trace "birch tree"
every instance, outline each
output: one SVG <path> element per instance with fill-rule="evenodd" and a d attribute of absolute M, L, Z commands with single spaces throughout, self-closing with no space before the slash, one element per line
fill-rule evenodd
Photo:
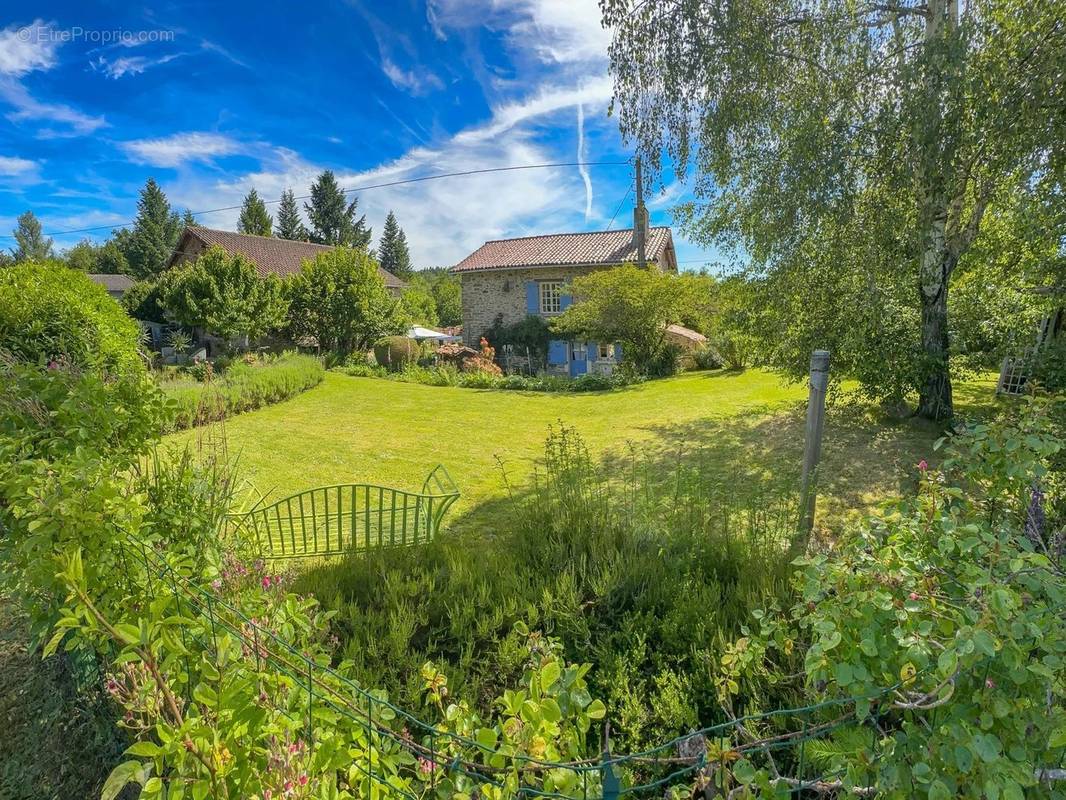
<path fill-rule="evenodd" d="M 868 287 L 871 304 L 887 285 L 907 285 L 916 323 L 912 341 L 893 351 L 909 353 L 885 391 L 917 390 L 919 415 L 942 420 L 952 416 L 947 300 L 954 271 L 979 234 L 987 211 L 1001 195 L 1053 179 L 1061 162 L 1066 111 L 1063 71 L 1066 64 L 1066 16 L 1057 0 L 649 0 L 601 0 L 604 22 L 615 32 L 610 52 L 615 88 L 614 106 L 624 136 L 636 144 L 653 171 L 662 170 L 664 152 L 680 177 L 693 168 L 696 201 L 680 210 L 684 224 L 694 238 L 745 252 L 754 268 L 772 281 L 795 269 L 811 269 L 809 256 L 833 252 L 832 270 L 853 274 L 848 283 Z M 830 345 L 854 333 L 848 306 L 838 300 L 830 320 L 811 319 L 805 334 Z M 880 336 L 877 326 L 864 329 L 868 337 Z"/>

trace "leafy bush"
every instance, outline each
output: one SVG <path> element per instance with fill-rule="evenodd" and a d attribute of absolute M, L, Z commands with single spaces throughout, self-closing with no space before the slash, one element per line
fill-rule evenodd
<path fill-rule="evenodd" d="M 378 364 L 390 370 L 401 370 L 408 365 L 416 363 L 421 357 L 423 352 L 422 347 L 418 342 L 405 336 L 396 335 L 384 338 L 375 343 L 373 347 L 374 355 Z"/>
<path fill-rule="evenodd" d="M 169 432 L 196 426 L 288 399 L 319 384 L 324 376 L 324 368 L 320 360 L 310 355 L 287 353 L 274 360 L 253 364 L 238 362 L 231 365 L 222 378 L 204 383 L 179 383 L 162 387 L 171 404 L 171 415 L 166 427 Z"/>
<path fill-rule="evenodd" d="M 693 353 L 693 362 L 697 370 L 708 370 L 717 369 L 723 366 L 723 360 L 717 349 L 713 346 L 709 344 L 704 344 L 696 349 Z"/>
<path fill-rule="evenodd" d="M 128 289 L 122 297 L 120 302 L 130 316 L 137 320 L 148 321 L 163 323 L 167 321 L 161 284 L 157 281 L 143 280 L 135 283 Z"/>
<path fill-rule="evenodd" d="M 587 374 L 573 379 L 553 376 L 498 375 L 480 371 L 461 371 L 451 364 L 428 366 L 409 364 L 399 371 L 391 372 L 380 366 L 355 363 L 332 370 L 354 377 L 375 377 L 434 386 L 456 386 L 464 388 L 522 391 L 553 392 L 580 392 L 612 390 L 642 382 L 644 377 L 619 371 L 610 376 L 595 374 Z"/>
<path fill-rule="evenodd" d="M 651 376 L 663 376 L 676 372 L 677 353 L 667 343 L 667 326 L 683 318 L 697 303 L 698 284 L 684 277 L 654 269 L 639 269 L 631 264 L 616 268 L 598 271 L 576 278 L 571 285 L 574 302 L 560 315 L 552 319 L 550 326 L 554 334 L 595 341 L 621 343 L 625 361 L 633 365 L 636 371 Z"/>
<path fill-rule="evenodd" d="M 544 318 L 534 315 L 529 315 L 522 320 L 511 325 L 504 325 L 502 314 L 496 317 L 491 328 L 482 335 L 497 352 L 509 345 L 513 347 L 516 353 L 523 355 L 528 352 L 531 360 L 535 364 L 543 364 L 546 360 L 551 334 L 548 323 Z"/>
<path fill-rule="evenodd" d="M 1036 362 L 1033 376 L 1038 383 L 1045 389 L 1052 392 L 1066 392 L 1066 332 L 1062 333 L 1041 351 Z"/>
<path fill-rule="evenodd" d="M 79 369 L 99 369 L 115 372 L 135 371 L 142 365 L 138 349 L 141 337 L 140 328 L 107 293 L 105 289 L 91 281 L 84 273 L 69 268 L 58 262 L 25 262 L 0 271 L 0 349 L 20 361 L 41 365 L 61 361 Z"/>
<path fill-rule="evenodd" d="M 295 341 L 312 340 L 321 350 L 332 351 L 343 357 L 351 353 L 364 352 L 384 336 L 400 333 L 407 326 L 401 303 L 385 286 L 376 262 L 365 250 L 339 247 L 321 253 L 312 260 L 305 262 L 301 271 L 287 278 L 286 287 L 290 301 L 288 327 L 289 333 Z"/>
<path fill-rule="evenodd" d="M 189 327 L 201 327 L 227 341 L 239 338 L 255 340 L 284 324 L 288 303 L 283 294 L 281 281 L 274 275 L 260 276 L 254 263 L 241 254 L 229 254 L 219 246 L 213 245 L 193 262 L 176 267 L 167 272 L 161 280 L 161 293 L 165 308 L 177 321 Z"/>
<path fill-rule="evenodd" d="M 497 693 L 519 680 L 526 657 L 523 636 L 513 630 L 516 622 L 554 633 L 568 659 L 591 662 L 590 691 L 611 706 L 612 733 L 618 746 L 639 747 L 720 718 L 709 665 L 715 663 L 723 642 L 738 632 L 751 610 L 783 594 L 788 565 L 780 540 L 791 535 L 793 515 L 786 487 L 776 491 L 742 475 L 734 486 L 715 483 L 704 463 L 662 471 L 636 457 L 606 465 L 595 464 L 572 429 L 552 433 L 546 445 L 546 468 L 527 492 L 515 488 L 515 505 L 500 510 L 502 532 L 488 540 L 441 537 L 423 548 L 381 552 L 315 570 L 297 580 L 296 591 L 310 591 L 327 607 L 338 611 L 332 625 L 362 684 L 385 687 L 404 707 L 417 707 L 421 694 L 421 664 L 432 659 L 447 676 L 453 695 L 486 712 Z"/>
<path fill-rule="evenodd" d="M 842 790 L 875 788 L 879 795 L 930 798 L 1056 796 L 1039 788 L 1042 769 L 1059 764 L 1066 741 L 1066 688 L 1063 684 L 1066 634 L 1063 531 L 1048 527 L 1043 506 L 1048 461 L 1063 445 L 1048 432 L 1046 403 L 1035 401 L 994 425 L 976 425 L 948 442 L 942 472 L 928 472 L 923 462 L 919 495 L 841 539 L 838 552 L 804 557 L 794 583 L 799 598 L 788 612 L 771 609 L 727 649 L 718 685 L 722 703 L 737 715 L 763 709 L 766 688 L 802 682 L 804 705 L 835 702 L 809 725 L 842 715 L 841 697 L 853 706 L 830 741 L 809 746 L 815 770 L 791 779 L 836 781 Z M 759 796 L 771 796 L 777 769 L 764 761 L 757 772 L 748 762 L 744 782 L 760 786 Z M 753 740 L 781 729 L 756 721 L 747 728 Z"/>

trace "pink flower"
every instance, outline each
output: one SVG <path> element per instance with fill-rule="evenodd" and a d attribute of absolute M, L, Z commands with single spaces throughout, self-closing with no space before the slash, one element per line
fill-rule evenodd
<path fill-rule="evenodd" d="M 303 773 L 298 777 L 298 781 L 301 786 L 306 786 L 309 779 L 307 773 Z"/>
<path fill-rule="evenodd" d="M 919 594 L 915 592 L 911 592 L 909 595 L 909 599 L 913 601 L 915 601 L 919 599 L 920 598 Z"/>
<path fill-rule="evenodd" d="M 418 760 L 419 766 L 419 770 L 424 774 L 432 773 L 436 768 L 436 764 L 428 759 L 420 756 Z"/>
<path fill-rule="evenodd" d="M 50 370 L 55 370 L 59 368 L 59 365 L 57 361 L 53 359 L 48 362 L 47 367 Z"/>
<path fill-rule="evenodd" d="M 271 580 L 270 576 L 263 576 L 261 583 L 263 588 L 269 589 L 271 585 Z"/>
<path fill-rule="evenodd" d="M 928 464 L 926 460 L 922 459 L 917 465 L 918 469 L 923 472 L 928 469 Z"/>
<path fill-rule="evenodd" d="M 268 789 L 264 789 L 263 794 L 263 800 L 271 800 L 272 796 L 272 790 Z"/>
<path fill-rule="evenodd" d="M 996 685 L 994 681 L 990 679 L 986 679 L 985 684 L 987 689 L 993 689 L 997 686 Z"/>
<path fill-rule="evenodd" d="M 212 587 L 216 592 L 220 590 L 222 586 L 222 581 L 219 579 L 214 579 L 211 584 Z"/>

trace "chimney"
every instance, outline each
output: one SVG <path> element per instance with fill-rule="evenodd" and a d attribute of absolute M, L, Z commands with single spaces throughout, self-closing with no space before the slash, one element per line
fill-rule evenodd
<path fill-rule="evenodd" d="M 634 220 L 633 233 L 637 254 L 637 263 L 640 268 L 645 268 L 647 264 L 646 250 L 649 233 L 649 220 L 648 213 L 643 201 L 642 182 L 641 159 L 637 156 L 635 166 L 636 205 L 634 209 Z"/>

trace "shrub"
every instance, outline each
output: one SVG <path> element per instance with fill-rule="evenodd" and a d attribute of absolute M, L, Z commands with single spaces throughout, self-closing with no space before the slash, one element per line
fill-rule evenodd
<path fill-rule="evenodd" d="M 167 322 L 161 285 L 159 281 L 142 280 L 132 285 L 121 298 L 121 303 L 131 317 L 138 320 L 162 323 Z"/>
<path fill-rule="evenodd" d="M 219 246 L 213 245 L 193 262 L 179 266 L 167 272 L 161 280 L 163 300 L 166 309 L 179 322 L 189 327 L 201 327 L 227 341 L 242 338 L 246 347 L 248 339 L 255 340 L 284 324 L 289 303 L 283 294 L 281 283 L 275 275 L 260 276 L 254 263 L 240 253 L 230 255 Z"/>
<path fill-rule="evenodd" d="M 25 262 L 0 271 L 0 350 L 6 351 L 19 361 L 41 365 L 62 360 L 77 369 L 98 369 L 110 372 L 138 371 L 142 364 L 138 351 L 141 335 L 140 328 L 107 293 L 103 287 L 94 283 L 83 273 L 66 267 L 58 262 Z"/>
<path fill-rule="evenodd" d="M 1063 332 L 1040 352 L 1033 371 L 1033 377 L 1045 389 L 1052 392 L 1066 392 L 1066 332 Z"/>
<path fill-rule="evenodd" d="M 167 425 L 167 431 L 175 431 L 204 424 L 285 400 L 319 384 L 324 376 L 324 368 L 320 360 L 312 356 L 286 353 L 275 360 L 253 364 L 238 362 L 231 365 L 222 378 L 202 384 L 181 383 L 162 387 L 171 404 L 171 416 Z"/>
<path fill-rule="evenodd" d="M 830 740 L 806 746 L 815 770 L 799 777 L 808 780 L 845 775 L 848 787 L 875 787 L 879 795 L 935 798 L 1056 796 L 1039 788 L 1041 771 L 1057 761 L 1066 742 L 1063 665 L 1066 648 L 1062 536 L 1046 525 L 1043 490 L 1048 461 L 1063 445 L 1048 432 L 1045 403 L 1036 402 L 994 424 L 972 426 L 948 443 L 942 472 L 930 472 L 922 462 L 918 496 L 865 523 L 831 555 L 818 553 L 797 561 L 796 602 L 787 612 L 771 608 L 726 650 L 718 683 L 722 704 L 738 716 L 762 708 L 766 687 L 802 684 L 804 706 L 833 702 L 833 709 L 806 720 L 810 724 L 845 715 Z M 778 771 L 761 759 L 745 767 L 746 779 L 768 793 Z M 748 728 L 753 739 L 781 729 L 756 720 Z"/>
<path fill-rule="evenodd" d="M 694 365 L 697 370 L 708 370 L 717 369 L 723 366 L 723 359 L 715 347 L 709 344 L 704 344 L 695 349 L 692 355 Z"/>
<path fill-rule="evenodd" d="M 492 327 L 483 334 L 495 351 L 500 351 L 506 346 L 511 345 L 517 354 L 524 356 L 527 351 L 533 364 L 543 364 L 546 358 L 551 335 L 548 322 L 540 316 L 530 315 L 513 325 L 503 325 L 502 313 L 496 317 Z"/>
<path fill-rule="evenodd" d="M 304 264 L 300 272 L 288 277 L 286 287 L 290 300 L 288 330 L 294 341 L 311 340 L 322 350 L 333 351 L 341 356 L 369 350 L 373 343 L 384 336 L 401 333 L 406 324 L 401 302 L 392 296 L 379 273 L 377 262 L 365 250 L 340 247 L 322 253 Z"/>
<path fill-rule="evenodd" d="M 487 711 L 496 694 L 519 679 L 527 656 L 516 622 L 554 632 L 566 657 L 591 662 L 590 693 L 610 701 L 612 735 L 619 746 L 638 747 L 718 719 L 715 689 L 706 665 L 714 664 L 723 641 L 739 631 L 751 610 L 783 593 L 788 566 L 779 542 L 793 531 L 788 488 L 758 487 L 758 482 L 739 476 L 735 485 L 717 483 L 710 465 L 698 462 L 663 470 L 635 455 L 609 464 L 594 463 L 573 429 L 562 429 L 548 437 L 545 470 L 529 488 L 514 487 L 514 505 L 501 507 L 499 532 L 481 539 L 441 537 L 423 548 L 381 552 L 314 570 L 297 580 L 296 591 L 312 591 L 326 607 L 339 611 L 332 625 L 363 684 L 386 687 L 402 706 L 419 703 L 421 664 L 432 659 L 447 676 L 454 700 Z"/>
<path fill-rule="evenodd" d="M 384 338 L 375 343 L 373 349 L 376 361 L 380 365 L 393 371 L 402 370 L 405 366 L 416 363 L 422 355 L 422 347 L 418 342 L 405 336 L 396 335 Z"/>

